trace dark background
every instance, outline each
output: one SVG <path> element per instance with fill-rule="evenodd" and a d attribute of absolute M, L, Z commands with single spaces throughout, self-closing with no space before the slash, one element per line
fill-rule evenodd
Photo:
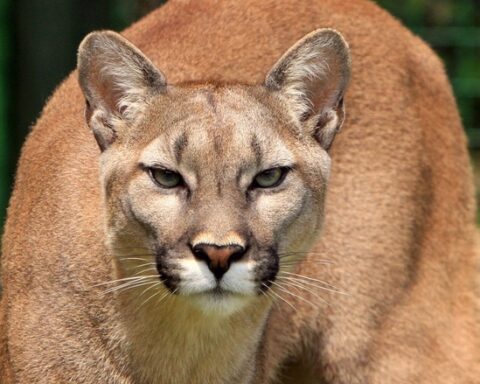
<path fill-rule="evenodd" d="M 11 189 L 14 171 L 20 147 L 31 126 L 38 116 L 45 102 L 56 86 L 75 66 L 77 46 L 85 34 L 96 29 L 107 29 L 121 30 L 163 2 L 162 0 L 0 0 L 0 232 L 4 219 L 5 209 Z M 442 57 L 453 85 L 469 139 L 473 163 L 480 163 L 480 0 L 377 0 L 379 4 L 388 9 L 416 33 L 423 37 Z"/>

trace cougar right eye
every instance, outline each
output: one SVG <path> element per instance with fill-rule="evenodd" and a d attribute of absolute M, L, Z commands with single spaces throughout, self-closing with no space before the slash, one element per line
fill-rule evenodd
<path fill-rule="evenodd" d="M 278 167 L 274 168 L 268 169 L 256 175 L 249 189 L 263 188 L 264 189 L 269 188 L 273 188 L 281 184 L 285 178 L 286 175 L 291 168 L 285 167 Z"/>
<path fill-rule="evenodd" d="M 183 178 L 179 173 L 169 170 L 161 168 L 148 168 L 148 172 L 155 183 L 159 186 L 163 188 L 175 188 L 180 186 L 184 184 Z"/>

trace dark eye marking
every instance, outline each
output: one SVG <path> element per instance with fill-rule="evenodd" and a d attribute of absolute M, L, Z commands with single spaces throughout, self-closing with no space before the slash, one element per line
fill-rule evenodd
<path fill-rule="evenodd" d="M 182 157 L 184 151 L 188 144 L 188 137 L 186 133 L 187 132 L 184 132 L 176 138 L 174 144 L 173 149 L 174 147 L 174 156 L 178 165 L 181 161 Z"/>
<path fill-rule="evenodd" d="M 263 156 L 260 144 L 257 136 L 254 134 L 252 137 L 250 145 L 253 153 L 254 153 L 255 157 L 255 161 L 257 166 L 258 166 L 262 163 L 261 162 Z"/>

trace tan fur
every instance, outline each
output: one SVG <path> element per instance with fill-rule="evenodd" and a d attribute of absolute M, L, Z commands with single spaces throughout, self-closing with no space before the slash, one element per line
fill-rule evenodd
<path fill-rule="evenodd" d="M 113 121 L 118 129 L 117 139 L 104 130 L 105 115 L 87 115 L 91 128 L 104 138 L 105 151 L 102 155 L 84 119 L 84 100 L 75 72 L 58 88 L 29 137 L 23 149 L 9 210 L 2 251 L 4 293 L 0 313 L 0 383 L 240 383 L 244 384 L 291 383 L 372 384 L 397 383 L 476 383 L 480 374 L 480 328 L 476 281 L 478 274 L 475 241 L 473 190 L 464 134 L 443 66 L 427 46 L 374 4 L 363 0 L 206 1 L 178 0 L 170 2 L 128 29 L 124 35 L 160 69 L 155 96 L 143 91 L 143 82 L 122 82 L 119 86 L 138 87 L 119 103 L 104 105 L 106 111 L 118 108 Z M 274 150 L 269 157 L 293 157 L 306 172 L 291 180 L 296 192 L 278 203 L 285 204 L 306 190 L 312 190 L 311 211 L 302 213 L 298 222 L 284 231 L 289 250 L 304 251 L 324 218 L 323 230 L 310 253 L 285 264 L 283 270 L 312 278 L 310 288 L 290 286 L 290 293 L 271 287 L 280 297 L 272 308 L 267 297 L 236 297 L 236 312 L 227 316 L 192 309 L 190 296 L 168 296 L 157 306 L 151 301 L 140 307 L 138 298 L 143 286 L 120 295 L 105 294 L 105 287 L 96 284 L 131 275 L 140 262 L 122 263 L 117 256 L 132 246 L 140 256 L 147 250 L 143 231 L 120 213 L 124 195 L 138 209 L 157 203 L 134 159 L 171 161 L 166 148 L 178 128 L 191 129 L 190 151 L 185 153 L 185 173 L 196 186 L 194 166 L 200 162 L 207 179 L 218 166 L 217 174 L 228 179 L 229 171 L 219 166 L 246 157 L 249 151 L 237 149 L 245 138 L 230 127 L 252 128 L 256 123 L 267 138 L 259 143 Z M 329 106 L 323 117 L 325 130 L 315 137 L 327 149 L 344 115 L 319 93 L 310 103 L 291 104 L 269 95 L 275 82 L 268 84 L 270 90 L 246 84 L 261 84 L 278 58 L 305 35 L 318 28 L 338 29 L 351 47 L 352 75 L 345 101 L 349 116 L 330 151 L 332 166 L 323 216 L 323 193 L 330 166 L 325 152 L 305 144 L 314 126 L 311 114 L 302 124 L 295 120 L 302 107 Z M 245 225 L 232 188 L 220 199 L 210 191 L 200 204 L 208 238 L 230 243 L 229 235 Z M 172 240 L 191 219 L 186 213 L 180 221 L 178 207 L 163 198 L 162 209 L 144 212 L 165 231 L 164 238 Z M 259 236 L 269 237 L 278 217 L 264 214 L 254 226 Z M 227 118 L 218 126 L 222 156 L 202 149 L 212 144 L 218 115 Z M 130 123 L 145 113 L 148 117 L 125 136 Z M 174 88 L 163 98 L 165 84 L 193 83 Z M 331 77 L 313 77 L 327 90 Z M 291 215 L 270 204 L 272 215 Z M 283 56 L 296 55 L 295 47 Z"/>

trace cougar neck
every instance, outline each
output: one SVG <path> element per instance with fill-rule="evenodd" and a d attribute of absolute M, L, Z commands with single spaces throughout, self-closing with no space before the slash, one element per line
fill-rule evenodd
<path fill-rule="evenodd" d="M 166 287 L 158 288 L 158 292 L 142 294 L 146 287 L 138 287 L 118 295 L 123 331 L 135 376 L 143 383 L 174 383 L 178 384 L 213 383 L 250 383 L 253 376 L 254 362 L 270 306 L 269 300 L 263 296 L 252 298 L 251 302 L 236 312 L 225 315 L 217 313 L 206 313 L 191 303 L 192 297 L 171 294 Z M 157 296 L 148 300 L 153 293 Z"/>

